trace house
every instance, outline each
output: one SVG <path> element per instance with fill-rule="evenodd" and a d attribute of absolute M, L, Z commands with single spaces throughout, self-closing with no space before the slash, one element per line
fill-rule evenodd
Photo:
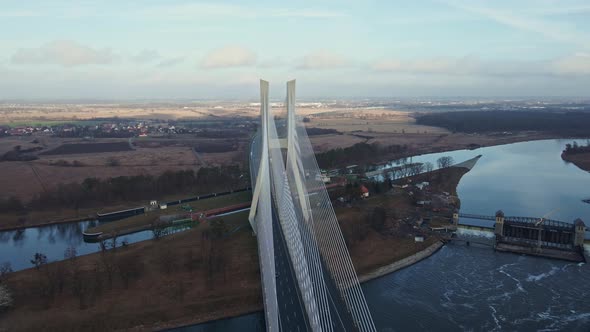
<path fill-rule="evenodd" d="M 165 203 L 160 203 L 159 206 L 161 210 L 167 209 L 167 204 Z"/>
<path fill-rule="evenodd" d="M 363 185 L 360 186 L 361 198 L 368 198 L 369 196 L 369 190 Z"/>
<path fill-rule="evenodd" d="M 415 242 L 424 242 L 424 237 L 422 236 L 415 236 L 414 238 Z"/>

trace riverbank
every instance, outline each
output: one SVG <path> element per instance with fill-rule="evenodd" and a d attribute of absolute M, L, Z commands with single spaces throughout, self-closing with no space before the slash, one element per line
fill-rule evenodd
<path fill-rule="evenodd" d="M 372 272 L 359 276 L 359 281 L 362 283 L 378 278 L 397 271 L 417 263 L 420 261 L 429 257 L 435 253 L 445 245 L 442 241 L 438 241 L 431 245 L 425 249 L 418 252 L 408 257 L 392 263 L 392 264 L 379 268 Z"/>
<path fill-rule="evenodd" d="M 367 139 L 367 143 L 377 143 L 383 146 L 390 145 L 393 141 L 408 148 L 403 154 L 384 154 L 376 157 L 369 162 L 374 163 L 387 162 L 397 158 L 423 154 L 475 148 L 560 137 L 559 135 L 533 131 L 504 133 L 469 134 L 463 133 L 411 133 L 409 129 L 407 133 L 394 133 L 364 132 L 357 133 L 371 138 Z M 67 223 L 72 221 L 93 219 L 98 212 L 123 210 L 139 206 L 146 206 L 148 201 L 128 201 L 115 204 L 106 208 L 95 207 L 78 209 L 66 207 L 57 207 L 44 210 L 25 211 L 21 213 L 12 212 L 8 213 L 0 213 L 0 230 L 10 230 L 41 226 L 51 224 Z M 20 179 L 18 184 L 6 183 L 6 187 L 35 188 L 39 186 L 27 182 L 36 179 L 32 174 L 22 178 L 12 173 L 31 168 L 21 166 L 8 169 L 3 173 L 6 180 L 16 178 Z M 164 201 L 169 201 L 190 196 L 190 193 L 170 195 L 163 197 L 154 197 Z M 25 202 L 35 195 L 40 193 L 44 190 L 38 190 L 20 198 Z M 67 167 L 67 172 L 79 172 L 88 168 L 82 167 Z M 331 138 L 325 136 L 320 138 L 338 141 L 342 139 L 342 135 L 335 135 Z M 95 173 L 88 173 L 87 177 L 95 176 Z M 73 180 L 66 176 L 64 182 Z M 343 167 L 354 162 L 354 155 L 350 162 Z M 54 172 L 57 166 L 50 169 Z M 314 140 L 319 138 L 314 136 Z"/>
<path fill-rule="evenodd" d="M 221 225 L 204 223 L 197 228 L 171 235 L 155 240 L 145 241 L 67 260 L 43 265 L 38 269 L 30 269 L 12 273 L 6 277 L 5 282 L 14 294 L 15 308 L 0 314 L 0 329 L 29 331 L 128 330 L 152 330 L 171 323 L 175 325 L 206 321 L 260 310 L 262 305 L 256 241 L 248 227 L 244 227 L 231 234 Z M 242 222 L 247 226 L 246 218 L 242 214 Z"/>
<path fill-rule="evenodd" d="M 262 298 L 256 240 L 248 226 L 247 214 L 242 213 L 237 220 L 235 215 L 224 217 L 224 223 L 204 223 L 193 229 L 154 240 L 145 241 L 68 260 L 43 265 L 38 269 L 29 269 L 10 274 L 6 279 L 6 283 L 14 294 L 16 307 L 0 316 L 0 329 L 60 331 L 89 330 L 152 330 L 231 317 L 262 310 Z M 413 221 L 407 218 L 415 213 L 416 208 L 410 194 L 397 190 L 391 190 L 386 193 L 334 207 L 358 275 L 382 275 L 393 266 L 407 266 L 432 253 L 440 240 L 426 228 L 413 228 Z M 433 188 L 453 192 L 466 169 L 451 168 L 437 171 L 438 176 L 433 178 Z M 387 211 L 386 219 L 382 225 L 372 223 L 371 213 L 377 206 Z M 415 242 L 414 235 L 425 237 L 423 242 Z"/>
<path fill-rule="evenodd" d="M 135 201 L 114 205 L 104 208 L 65 209 L 30 211 L 25 214 L 20 214 L 10 213 L 0 214 L 0 232 L 29 228 L 63 224 L 97 219 L 97 215 L 109 212 L 121 211 L 131 209 L 140 208 L 147 205 L 147 201 Z M 175 205 L 163 210 L 157 208 L 150 211 L 146 206 L 147 215 L 159 216 L 167 213 L 169 214 L 174 210 L 185 214 L 188 212 L 180 209 L 183 205 L 192 207 L 196 211 L 207 209 L 221 206 L 216 202 L 230 203 L 234 202 L 239 203 L 247 201 L 251 195 L 251 191 L 244 189 L 232 193 L 228 192 L 221 193 L 217 196 L 209 197 L 202 199 Z M 118 231 L 119 225 L 129 224 L 129 228 L 133 228 L 136 226 L 132 218 L 127 218 L 122 223 L 109 223 L 104 225 L 118 225 L 111 229 L 112 226 L 106 226 L 104 230 L 99 229 L 98 232 Z M 172 202 L 195 197 L 189 193 L 166 196 L 161 202 Z"/>
<path fill-rule="evenodd" d="M 585 153 L 570 154 L 562 153 L 561 158 L 565 161 L 572 163 L 578 167 L 579 168 L 585 171 L 590 172 L 590 152 L 583 152 Z"/>

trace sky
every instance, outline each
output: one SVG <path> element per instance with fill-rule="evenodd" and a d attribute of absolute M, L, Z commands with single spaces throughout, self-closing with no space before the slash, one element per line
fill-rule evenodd
<path fill-rule="evenodd" d="M 271 96 L 284 95 L 286 80 L 297 79 L 298 96 L 305 98 L 420 97 L 570 96 L 590 97 L 590 1 L 556 0 L 489 1 L 473 0 L 397 1 L 348 0 L 282 1 L 251 0 L 245 1 L 63 0 L 41 1 L 19 0 L 0 0 L 0 99 L 256 99 L 258 95 L 258 79 L 263 78 L 271 82 Z"/>

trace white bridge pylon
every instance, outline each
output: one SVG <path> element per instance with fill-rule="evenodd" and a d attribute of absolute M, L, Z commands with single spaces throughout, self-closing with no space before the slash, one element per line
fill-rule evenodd
<path fill-rule="evenodd" d="M 375 327 L 327 192 L 305 127 L 295 113 L 295 80 L 288 81 L 286 104 L 287 109 L 286 124 L 278 127 L 269 105 L 269 83 L 261 79 L 260 84 L 261 108 L 261 124 L 258 135 L 253 144 L 252 153 L 256 163 L 251 162 L 254 186 L 252 204 L 249 216 L 249 222 L 257 236 L 261 270 L 266 323 L 268 331 L 290 330 L 280 318 L 277 283 L 273 227 L 278 227 L 286 245 L 286 249 L 305 312 L 307 327 L 313 331 L 337 331 L 346 330 L 375 331 Z"/>

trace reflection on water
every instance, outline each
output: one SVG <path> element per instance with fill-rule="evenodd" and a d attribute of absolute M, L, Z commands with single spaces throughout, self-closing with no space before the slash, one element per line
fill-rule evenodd
<path fill-rule="evenodd" d="M 30 228 L 23 230 L 0 232 L 0 263 L 10 262 L 14 271 L 32 267 L 29 261 L 35 253 L 40 252 L 47 256 L 49 261 L 62 260 L 65 250 L 69 247 L 75 247 L 78 255 L 82 255 L 100 251 L 98 243 L 84 243 L 82 232 L 87 228 L 97 226 L 98 221 L 84 221 L 82 222 L 61 224 Z M 151 238 L 150 232 L 141 232 L 120 238 L 120 242 L 126 240 L 131 243 Z"/>

